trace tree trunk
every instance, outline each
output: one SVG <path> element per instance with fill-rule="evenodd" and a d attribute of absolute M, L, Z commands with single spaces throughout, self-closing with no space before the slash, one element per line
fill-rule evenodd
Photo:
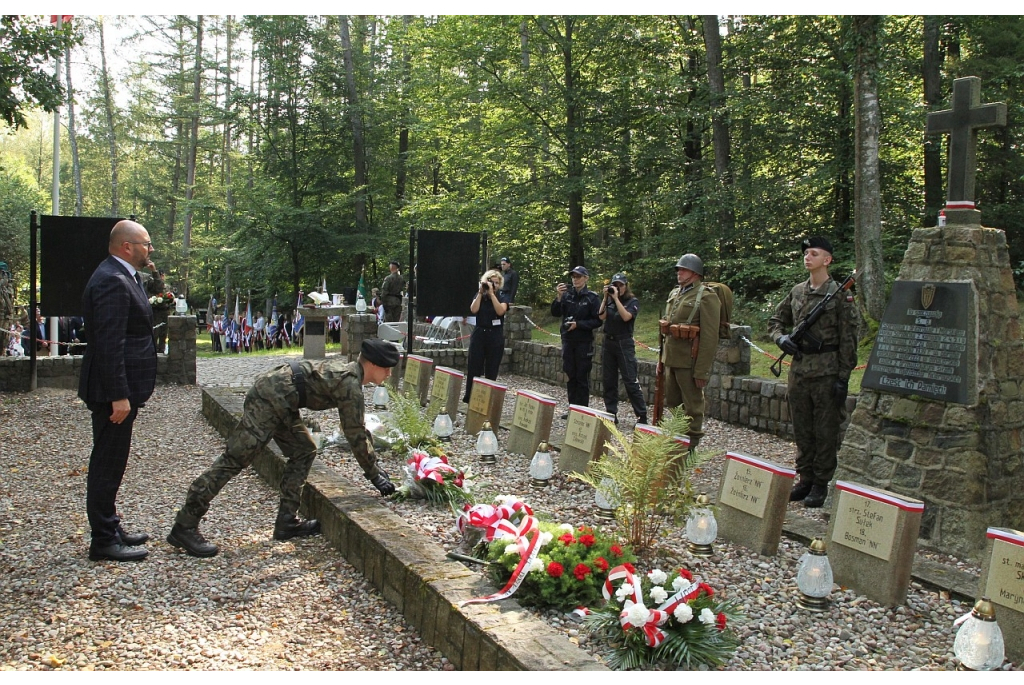
<path fill-rule="evenodd" d="M 562 48 L 564 68 L 566 137 L 567 181 L 568 188 L 569 256 L 570 268 L 585 264 L 585 256 L 582 238 L 584 224 L 583 215 L 583 163 L 581 157 L 579 138 L 582 126 L 577 88 L 577 79 L 579 75 L 573 61 L 573 34 L 575 18 L 567 15 L 564 19 L 565 34 Z"/>
<path fill-rule="evenodd" d="M 939 211 L 943 208 L 945 198 L 943 190 L 941 159 L 943 137 L 939 135 L 924 135 L 924 180 L 925 212 L 922 225 L 926 227 L 936 225 Z M 939 47 L 939 33 L 940 17 L 928 15 L 924 17 L 923 83 L 925 104 L 928 111 L 937 111 L 941 104 L 941 76 L 942 54 Z"/>
<path fill-rule="evenodd" d="M 232 17 L 230 14 L 226 20 L 226 62 L 224 147 L 223 153 L 224 159 L 224 181 L 227 210 L 233 213 L 234 203 L 231 172 L 232 132 L 233 109 L 231 100 L 232 94 L 232 51 L 233 47 L 232 22 Z"/>
<path fill-rule="evenodd" d="M 359 107 L 359 99 L 356 87 L 352 49 L 349 27 L 349 15 L 341 15 L 340 20 L 344 64 L 353 138 L 353 147 L 356 191 L 355 210 L 356 227 L 358 232 L 365 232 L 368 226 L 366 210 L 366 170 L 365 151 L 361 115 Z"/>
<path fill-rule="evenodd" d="M 856 164 L 855 187 L 855 231 L 856 261 L 862 309 L 875 321 L 881 320 L 885 306 L 884 290 L 885 286 L 881 239 L 881 201 L 879 151 L 879 138 L 881 122 L 877 81 L 879 40 L 882 18 L 875 15 L 853 17 L 854 34 L 857 40 L 857 54 L 855 72 L 855 150 Z"/>
<path fill-rule="evenodd" d="M 722 66 L 722 44 L 717 15 L 704 15 L 702 19 L 705 45 L 707 54 L 707 69 L 709 82 L 715 171 L 719 187 L 719 214 L 720 232 L 719 251 L 734 251 L 733 239 L 735 222 L 732 204 L 732 178 L 730 168 L 730 148 L 728 114 L 726 106 L 724 76 Z"/>
<path fill-rule="evenodd" d="M 111 199 L 111 216 L 116 217 L 120 215 L 119 202 L 119 191 L 118 168 L 116 135 L 114 127 L 113 106 L 113 99 L 111 91 L 106 57 L 103 19 L 101 15 L 98 22 L 100 45 L 101 69 L 100 85 L 103 92 L 103 98 L 107 128 L 107 133 L 110 157 Z"/>
<path fill-rule="evenodd" d="M 399 127 L 398 153 L 396 175 L 396 200 L 399 207 L 405 206 L 407 168 L 408 162 L 409 135 L 408 124 L 409 113 L 408 98 L 408 88 L 411 76 L 411 59 L 408 49 L 408 30 L 410 23 L 410 15 L 403 15 L 403 25 L 406 31 L 406 39 L 403 45 L 402 69 L 401 119 Z"/>
<path fill-rule="evenodd" d="M 71 56 L 70 47 L 65 49 L 65 59 L 67 94 L 68 128 L 72 160 L 72 172 L 75 195 L 75 205 L 74 216 L 83 216 L 83 202 L 81 168 L 77 140 L 77 134 L 75 121 L 74 94 L 72 83 Z"/>
<path fill-rule="evenodd" d="M 182 265 L 179 277 L 179 291 L 187 293 L 190 245 L 193 213 L 192 202 L 194 195 L 199 128 L 200 105 L 202 81 L 202 59 L 203 15 L 197 15 L 196 44 L 192 102 L 192 109 L 189 148 L 186 173 L 186 211 L 182 241 Z"/>

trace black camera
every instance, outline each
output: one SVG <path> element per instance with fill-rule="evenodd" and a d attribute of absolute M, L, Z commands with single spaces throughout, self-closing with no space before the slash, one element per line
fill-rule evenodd
<path fill-rule="evenodd" d="M 481 292 L 487 292 L 489 291 L 491 287 L 491 283 L 487 281 L 482 281 L 480 284 L 481 288 Z"/>
<path fill-rule="evenodd" d="M 570 326 L 575 320 L 573 316 L 569 316 L 564 319 L 561 325 L 560 332 L 563 334 L 568 333 L 570 329 Z"/>
<path fill-rule="evenodd" d="M 614 285 L 610 285 L 606 287 L 605 292 L 609 295 L 614 295 L 617 291 L 616 287 Z"/>

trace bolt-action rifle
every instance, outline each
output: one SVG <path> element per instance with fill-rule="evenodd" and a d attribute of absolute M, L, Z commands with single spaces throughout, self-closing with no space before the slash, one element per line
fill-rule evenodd
<path fill-rule="evenodd" d="M 831 292 L 817 304 L 807 316 L 796 325 L 790 335 L 790 339 L 798 345 L 806 337 L 810 337 L 808 331 L 821 317 L 830 301 L 840 294 L 848 290 L 854 285 L 856 278 L 856 270 L 835 290 Z M 781 376 L 783 359 L 787 354 L 784 350 L 770 368 L 771 373 L 777 378 Z M 798 360 L 801 355 L 797 353 L 793 358 Z"/>
<path fill-rule="evenodd" d="M 664 347 L 665 337 L 660 331 L 659 325 L 659 353 L 658 362 L 656 366 L 656 373 L 654 403 L 652 415 L 652 425 L 656 425 L 660 423 L 664 409 L 664 364 L 662 360 Z"/>

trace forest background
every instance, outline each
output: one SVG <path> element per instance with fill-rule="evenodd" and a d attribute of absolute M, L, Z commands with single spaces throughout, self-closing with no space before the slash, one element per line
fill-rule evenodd
<path fill-rule="evenodd" d="M 1024 156 L 1020 126 L 1024 80 L 1024 17 L 1003 16 L 175 16 L 76 16 L 58 32 L 45 17 L 4 17 L 0 23 L 0 51 L 17 62 L 0 67 L 0 111 L 9 125 L 0 136 L 0 255 L 14 270 L 18 302 L 28 302 L 28 211 L 50 212 L 53 106 L 61 105 L 60 178 L 61 215 L 136 216 L 149 230 L 170 283 L 200 308 L 227 286 L 258 303 L 276 296 L 284 308 L 326 279 L 329 290 L 381 283 L 391 258 L 407 261 L 410 229 L 488 232 L 491 264 L 507 254 L 520 274 L 519 304 L 544 304 L 570 267 L 583 263 L 595 274 L 591 287 L 618 271 L 628 272 L 633 290 L 647 300 L 661 300 L 674 285 L 673 263 L 685 251 L 702 256 L 709 279 L 727 282 L 738 295 L 737 321 L 759 326 L 786 290 L 804 277 L 797 244 L 803 235 L 826 234 L 836 246 L 836 276 L 858 268 L 858 300 L 868 320 L 878 320 L 913 228 L 934 225 L 944 201 L 945 140 L 924 134 L 926 113 L 947 108 L 953 79 L 971 74 L 982 79 L 982 101 L 1007 103 L 1007 128 L 980 133 L 977 196 L 985 226 L 1005 229 L 1016 277 L 1024 271 Z"/>

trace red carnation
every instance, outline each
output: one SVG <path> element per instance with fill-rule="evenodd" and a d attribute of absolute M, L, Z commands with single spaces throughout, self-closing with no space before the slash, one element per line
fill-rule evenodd
<path fill-rule="evenodd" d="M 584 547 L 588 548 L 595 544 L 596 541 L 594 535 L 590 534 L 584 534 L 579 537 L 579 541 Z"/>
<path fill-rule="evenodd" d="M 727 621 L 727 616 L 723 613 L 718 613 L 716 619 L 716 626 L 719 631 L 724 631 Z"/>
<path fill-rule="evenodd" d="M 456 477 L 454 480 L 454 485 L 461 488 L 463 485 L 464 480 L 463 477 L 464 474 L 460 472 Z"/>
<path fill-rule="evenodd" d="M 704 592 L 709 597 L 714 596 L 714 590 L 707 584 L 702 582 L 698 584 L 698 588 Z"/>
<path fill-rule="evenodd" d="M 555 562 L 550 562 L 547 567 L 546 570 L 549 576 L 556 578 L 561 577 L 564 572 L 564 568 L 561 563 Z"/>
<path fill-rule="evenodd" d="M 693 574 L 688 569 L 684 568 L 679 568 L 679 575 L 688 581 L 693 581 Z"/>
<path fill-rule="evenodd" d="M 592 573 L 592 569 L 584 564 L 580 563 L 575 567 L 574 571 L 574 575 L 578 581 L 584 581 L 588 574 Z"/>
<path fill-rule="evenodd" d="M 565 533 L 557 539 L 565 545 L 568 546 L 572 544 L 576 541 L 574 537 L 571 533 Z"/>
<path fill-rule="evenodd" d="M 610 548 L 611 553 L 617 557 L 622 556 L 623 552 L 622 548 L 617 544 L 613 544 Z"/>
<path fill-rule="evenodd" d="M 636 571 L 635 567 L 631 564 L 631 563 L 627 562 L 622 565 L 631 573 L 635 573 Z"/>
<path fill-rule="evenodd" d="M 599 570 L 604 571 L 608 569 L 609 563 L 602 557 L 598 557 L 594 560 L 594 564 Z"/>

